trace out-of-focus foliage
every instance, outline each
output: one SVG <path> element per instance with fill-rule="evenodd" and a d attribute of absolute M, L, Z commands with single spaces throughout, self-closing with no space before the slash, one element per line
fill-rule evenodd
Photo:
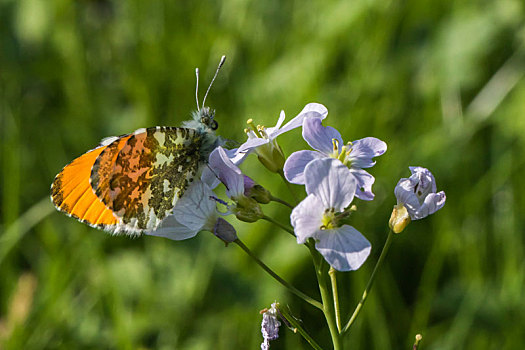
<path fill-rule="evenodd" d="M 374 202 L 359 202 L 353 224 L 374 244 L 371 256 L 360 271 L 339 275 L 343 309 L 348 313 L 356 304 L 386 236 L 387 224 L 394 202 L 393 189 L 398 179 L 409 175 L 408 165 L 429 167 L 448 199 L 443 210 L 420 222 L 413 222 L 394 242 L 365 308 L 347 340 L 352 349 L 410 349 L 415 333 L 423 333 L 422 349 L 519 349 L 525 344 L 525 215 L 523 182 L 525 139 L 525 6 L 521 0 L 475 1 L 392 1 L 366 0 L 344 1 L 214 1 L 0 0 L 0 339 L 5 349 L 82 348 L 155 349 L 256 349 L 261 341 L 259 310 L 277 300 L 291 309 L 321 344 L 330 344 L 321 313 L 292 296 L 261 271 L 238 247 L 225 245 L 207 232 L 192 240 L 176 242 L 154 237 L 111 237 L 54 211 L 48 199 L 49 185 L 60 168 L 104 138 L 152 125 L 179 125 L 195 108 L 194 67 L 201 67 L 201 95 L 222 53 L 228 59 L 207 101 L 216 110 L 221 135 L 242 142 L 245 119 L 252 117 L 258 124 L 273 125 L 282 109 L 292 118 L 308 102 L 321 102 L 330 109 L 325 124 L 339 128 L 347 141 L 371 135 L 386 141 L 389 148 L 371 171 L 376 177 Z M 281 275 L 301 289 L 319 298 L 308 250 L 296 244 L 290 236 L 265 223 L 237 225 L 240 237 Z M 290 200 L 284 184 L 250 159 L 243 168 L 264 186 Z M 283 328 L 280 339 L 272 343 L 272 349 L 309 349 L 300 337 Z M 298 130 L 279 139 L 287 154 L 305 146 Z M 263 210 L 284 223 L 289 213 L 270 203 Z"/>

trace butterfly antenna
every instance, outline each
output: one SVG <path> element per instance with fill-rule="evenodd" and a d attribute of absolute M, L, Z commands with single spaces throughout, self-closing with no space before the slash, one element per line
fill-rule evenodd
<path fill-rule="evenodd" d="M 203 100 L 202 106 L 204 107 L 205 105 L 205 101 L 210 90 L 219 72 L 219 71 L 225 62 L 226 58 L 227 57 L 223 55 L 220 61 L 214 76 L 207 90 Z"/>
<path fill-rule="evenodd" d="M 199 79 L 199 69 L 197 68 L 195 69 L 196 77 L 196 89 L 195 94 L 197 107 L 197 111 L 200 111 L 199 103 L 198 99 L 198 95 Z"/>

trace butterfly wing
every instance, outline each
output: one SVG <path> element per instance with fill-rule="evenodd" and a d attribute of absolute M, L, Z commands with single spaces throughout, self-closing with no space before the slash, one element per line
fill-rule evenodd
<path fill-rule="evenodd" d="M 95 194 L 90 183 L 91 168 L 101 153 L 107 148 L 107 143 L 103 144 L 79 157 L 63 168 L 61 172 L 56 176 L 51 187 L 51 198 L 53 202 L 58 209 L 75 218 L 92 226 L 109 230 L 117 225 L 121 221 Z M 125 144 L 125 138 L 121 138 L 119 142 L 121 145 Z"/>
<path fill-rule="evenodd" d="M 146 230 L 151 231 L 158 227 L 162 220 L 172 213 L 173 207 L 197 174 L 200 166 L 200 152 L 203 136 L 194 129 L 188 128 L 164 127 L 154 127 L 146 129 L 140 129 L 126 138 L 124 144 L 114 142 L 103 150 L 99 155 L 93 165 L 90 178 L 92 187 L 97 198 L 121 221 L 117 226 L 116 232 L 124 231 L 137 234 Z"/>

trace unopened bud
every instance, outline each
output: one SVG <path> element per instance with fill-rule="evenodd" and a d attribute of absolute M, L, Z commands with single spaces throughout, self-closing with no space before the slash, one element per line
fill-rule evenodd
<path fill-rule="evenodd" d="M 255 222 L 264 217 L 264 214 L 259 204 L 255 199 L 244 196 L 239 197 L 241 198 L 236 198 L 237 204 L 236 208 L 234 210 L 235 215 L 240 221 L 249 222 Z"/>
<path fill-rule="evenodd" d="M 218 218 L 214 226 L 213 231 L 214 235 L 226 243 L 227 246 L 229 242 L 230 243 L 233 242 L 238 239 L 235 229 L 229 222 L 222 218 Z"/>
<path fill-rule="evenodd" d="M 250 188 L 245 191 L 245 195 L 248 197 L 252 198 L 258 202 L 259 203 L 264 204 L 268 204 L 271 200 L 272 197 L 270 192 L 263 187 L 263 186 L 256 184 Z"/>
<path fill-rule="evenodd" d="M 399 204 L 394 206 L 389 223 L 389 225 L 393 232 L 397 234 L 402 232 L 406 226 L 410 223 L 411 219 L 406 208 L 403 204 Z"/>
<path fill-rule="evenodd" d="M 269 170 L 275 173 L 279 173 L 284 168 L 285 158 L 283 152 L 280 147 L 275 140 L 273 140 L 257 148 L 255 151 L 258 156 L 259 161 Z"/>

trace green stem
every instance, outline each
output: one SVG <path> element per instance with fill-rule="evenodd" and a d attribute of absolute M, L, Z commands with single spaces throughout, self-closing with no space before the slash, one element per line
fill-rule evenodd
<path fill-rule="evenodd" d="M 261 267 L 270 275 L 282 285 L 299 297 L 308 303 L 317 308 L 321 310 L 323 309 L 323 305 L 318 301 L 310 297 L 304 293 L 294 287 L 283 279 L 272 270 L 257 257 L 251 251 L 243 242 L 238 239 L 232 242 L 236 244 L 244 251 Z"/>
<path fill-rule="evenodd" d="M 278 311 L 286 321 L 285 323 L 289 323 L 293 328 L 292 330 L 294 333 L 297 332 L 316 350 L 323 350 L 311 337 L 302 327 L 295 317 L 288 311 L 286 307 L 281 307 L 279 304 Z"/>
<path fill-rule="evenodd" d="M 341 321 L 340 310 L 338 294 L 336 270 L 332 267 L 330 267 L 329 271 L 330 281 L 331 279 L 332 292 L 336 323 L 337 327 L 339 333 L 341 333 Z"/>
<path fill-rule="evenodd" d="M 359 314 L 368 296 L 376 276 L 376 274 L 383 262 L 391 244 L 394 234 L 392 230 L 390 230 L 383 248 L 382 251 L 370 278 L 366 286 L 361 299 L 349 320 L 343 329 L 342 333 L 347 332 Z"/>
<path fill-rule="evenodd" d="M 284 205 L 292 209 L 294 208 L 294 206 L 283 200 L 277 197 L 270 195 L 270 200 Z"/>
<path fill-rule="evenodd" d="M 290 234 L 295 237 L 295 235 L 293 229 L 280 223 L 269 217 L 265 215 L 265 216 L 262 217 L 262 219 L 271 223 L 277 226 Z"/>
<path fill-rule="evenodd" d="M 332 305 L 330 292 L 327 286 L 326 277 L 324 266 L 324 260 L 316 250 L 315 245 L 311 239 L 307 245 L 309 247 L 313 260 L 322 300 L 323 309 L 322 309 L 325 316 L 332 340 L 334 350 L 342 350 L 342 338 L 340 333 L 338 332 L 334 314 L 334 310 Z"/>

